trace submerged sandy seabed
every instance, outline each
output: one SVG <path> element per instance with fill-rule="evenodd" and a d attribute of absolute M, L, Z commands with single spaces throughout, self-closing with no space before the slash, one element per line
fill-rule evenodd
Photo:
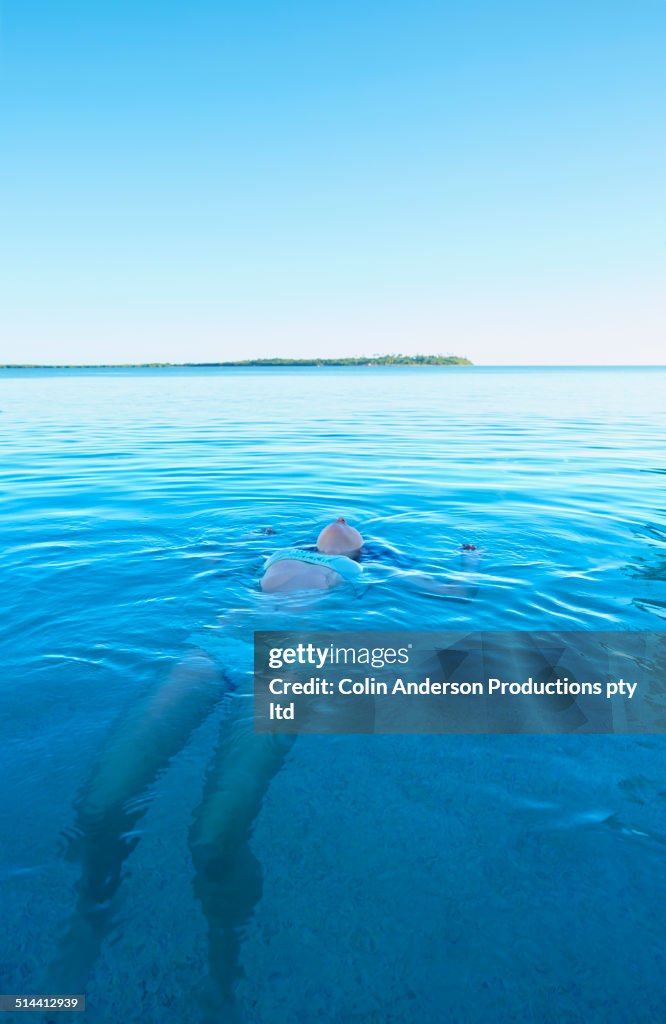
<path fill-rule="evenodd" d="M 473 1024 L 521 1019 L 536 1024 L 600 1021 L 626 1024 L 660 1017 L 666 1005 L 659 981 L 666 961 L 665 931 L 654 899 L 664 898 L 664 882 L 660 877 L 664 837 L 649 830 L 664 819 L 664 806 L 641 771 L 616 776 L 606 763 L 614 738 L 582 745 L 570 740 L 456 738 L 308 737 L 297 742 L 285 771 L 276 779 L 256 828 L 255 851 L 265 853 L 265 898 L 257 908 L 244 949 L 247 978 L 239 993 L 248 1020 L 279 1022 L 346 1020 L 389 1024 L 452 1021 Z M 633 761 L 654 771 L 655 750 L 622 740 L 625 769 Z M 590 756 L 578 763 L 576 753 L 584 749 Z M 283 826 L 286 808 L 291 830 Z"/>
<path fill-rule="evenodd" d="M 255 826 L 253 848 L 264 870 L 264 893 L 248 926 L 241 957 L 246 976 L 237 989 L 240 1018 L 250 1024 L 302 1024 L 339 1021 L 378 1024 L 485 1024 L 520 1020 L 537 1024 L 637 1024 L 662 1017 L 666 1008 L 661 982 L 666 964 L 663 867 L 665 802 L 657 765 L 664 759 L 661 739 L 611 737 L 300 737 L 271 786 Z M 207 1021 L 200 999 L 206 959 L 206 925 L 192 892 L 192 868 L 186 836 L 220 720 L 214 715 L 163 778 L 117 900 L 121 927 L 106 943 L 87 989 L 89 1023 L 178 1021 L 184 1024 Z M 39 894 L 40 915 L 29 919 L 7 962 L 14 979 L 30 987 L 58 937 L 72 901 L 76 870 L 55 858 L 33 879 L 19 879 L 9 887 L 7 913 L 15 915 L 33 887 Z"/>

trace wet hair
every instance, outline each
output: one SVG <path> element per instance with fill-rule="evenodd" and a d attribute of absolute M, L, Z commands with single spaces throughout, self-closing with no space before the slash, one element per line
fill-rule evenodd
<path fill-rule="evenodd" d="M 369 541 L 364 543 L 361 556 L 362 561 L 374 561 L 400 568 L 408 569 L 414 567 L 415 563 L 415 559 L 402 553 L 397 549 L 383 543 L 374 541 Z"/>

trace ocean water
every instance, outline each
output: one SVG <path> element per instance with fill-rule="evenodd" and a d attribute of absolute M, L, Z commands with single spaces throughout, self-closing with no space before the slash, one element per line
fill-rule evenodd
<path fill-rule="evenodd" d="M 491 1022 L 643 1024 L 666 1015 L 666 744 L 661 737 L 307 736 L 276 756 L 257 809 L 241 808 L 228 885 L 218 878 L 225 963 L 233 964 L 234 1005 L 219 1011 L 208 975 L 208 928 L 193 833 L 215 786 L 216 750 L 233 762 L 223 701 L 189 710 L 177 669 L 201 634 L 248 639 L 253 629 L 296 622 L 303 628 L 655 630 L 666 620 L 666 368 L 329 368 L 323 369 L 0 371 L 0 473 L 2 620 L 0 855 L 2 992 L 33 992 L 77 976 L 86 987 L 89 1024 L 137 1021 L 341 1022 L 383 1024 L 485 1024 Z M 322 524 L 341 514 L 364 533 L 367 591 L 358 599 L 341 590 L 280 610 L 258 587 L 264 557 L 283 545 L 312 544 Z M 113 821 L 81 827 L 82 793 L 110 793 L 120 779 L 133 781 Z M 173 691 L 182 702 L 163 734 L 150 732 Z M 419 572 L 451 586 L 450 592 L 416 592 L 409 579 Z M 217 659 L 227 678 L 235 674 L 234 649 L 220 644 Z M 463 542 L 480 550 L 472 564 L 460 557 Z"/>

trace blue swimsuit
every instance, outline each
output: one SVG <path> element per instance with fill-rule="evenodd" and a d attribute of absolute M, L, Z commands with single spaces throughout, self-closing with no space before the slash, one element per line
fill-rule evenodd
<path fill-rule="evenodd" d="M 359 587 L 361 583 L 362 569 L 357 562 L 343 555 L 328 555 L 315 551 L 304 550 L 297 548 L 285 548 L 273 554 L 266 562 L 264 568 L 267 569 L 276 562 L 287 559 L 300 561 L 330 569 L 339 574 L 344 580 L 355 588 Z"/>

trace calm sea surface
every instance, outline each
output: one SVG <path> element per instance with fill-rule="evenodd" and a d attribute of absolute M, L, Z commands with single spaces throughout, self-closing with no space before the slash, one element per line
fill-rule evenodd
<path fill-rule="evenodd" d="M 0 482 L 2 595 L 0 878 L 3 887 L 2 992 L 34 992 L 53 962 L 67 966 L 67 934 L 81 889 L 81 861 L 68 850 L 80 794 L 108 760 L 115 725 L 164 686 L 196 635 L 226 621 L 236 636 L 276 624 L 275 601 L 258 591 L 263 558 L 282 545 L 310 545 L 325 522 L 342 514 L 365 535 L 368 588 L 360 599 L 339 591 L 289 612 L 303 628 L 530 629 L 637 630 L 666 628 L 666 369 L 355 368 L 286 370 L 0 371 Z M 261 879 L 243 914 L 235 1011 L 242 1022 L 417 1024 L 505 1022 L 643 1024 L 666 1015 L 666 744 L 658 737 L 354 737 L 300 737 L 267 790 L 250 839 L 253 876 Z M 217 1020 L 207 993 L 207 923 L 198 900 L 188 836 L 225 720 L 219 707 L 203 718 L 166 770 L 140 792 L 131 834 L 106 835 L 107 873 L 117 871 L 87 986 L 89 1023 Z M 406 577 L 421 572 L 443 583 L 474 584 L 472 600 L 414 591 Z M 477 545 L 481 555 L 471 567 L 459 557 L 462 542 Z"/>

